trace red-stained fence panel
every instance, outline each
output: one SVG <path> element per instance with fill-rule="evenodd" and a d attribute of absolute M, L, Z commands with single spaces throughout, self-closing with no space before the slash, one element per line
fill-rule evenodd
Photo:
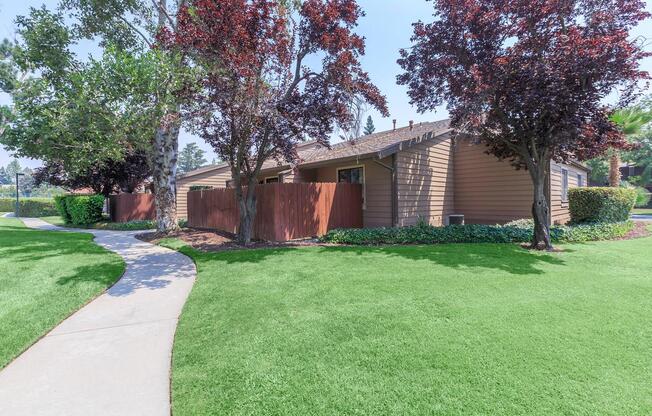
<path fill-rule="evenodd" d="M 323 235 L 328 231 L 335 228 L 362 228 L 362 189 L 360 184 L 328 183 L 277 183 L 256 186 L 257 209 L 253 233 L 255 238 L 273 241 L 282 241 Z M 214 189 L 188 192 L 188 223 L 190 227 L 221 230 L 231 233 L 237 233 L 239 221 L 239 212 L 235 199 L 235 189 Z"/>
<path fill-rule="evenodd" d="M 123 193 L 125 194 L 111 195 L 109 198 L 109 208 L 111 221 L 116 222 L 126 222 L 136 220 L 152 220 L 156 218 L 154 198 L 153 194 L 133 194 Z"/>

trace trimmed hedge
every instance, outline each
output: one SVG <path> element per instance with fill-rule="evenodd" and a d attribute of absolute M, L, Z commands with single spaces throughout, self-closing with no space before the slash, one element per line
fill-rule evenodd
<path fill-rule="evenodd" d="M 57 211 L 59 215 L 63 220 L 67 224 L 71 224 L 72 220 L 68 212 L 66 205 L 66 201 L 69 195 L 61 195 L 54 198 L 56 206 Z"/>
<path fill-rule="evenodd" d="M 415 226 L 394 228 L 354 229 L 339 229 L 330 231 L 320 239 L 323 242 L 340 244 L 361 245 L 429 244 L 454 243 L 526 243 L 531 241 L 533 236 L 533 225 L 531 220 L 502 225 L 453 225 L 441 227 L 419 225 Z M 599 223 L 570 226 L 551 226 L 551 238 L 553 242 L 560 243 L 583 242 L 617 238 L 625 235 L 634 228 L 631 221 L 615 223 Z"/>
<path fill-rule="evenodd" d="M 635 189 L 627 188 L 601 187 L 578 187 L 569 190 L 569 210 L 571 218 L 571 223 L 577 224 L 581 223 L 616 222 L 622 222 L 628 220 L 636 202 L 637 194 Z"/>
<path fill-rule="evenodd" d="M 82 225 L 94 224 L 102 220 L 102 214 L 105 198 L 101 195 L 64 195 L 56 198 L 57 208 L 61 217 L 67 224 Z"/>
<path fill-rule="evenodd" d="M 49 198 L 33 198 L 21 197 L 19 200 L 19 215 L 25 217 L 38 217 L 56 215 L 57 211 L 54 200 Z M 15 212 L 15 198 L 0 198 L 0 212 Z"/>

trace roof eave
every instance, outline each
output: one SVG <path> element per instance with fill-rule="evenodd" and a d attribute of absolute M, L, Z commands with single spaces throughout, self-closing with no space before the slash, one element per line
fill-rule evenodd
<path fill-rule="evenodd" d="M 449 129 L 436 133 L 432 131 L 416 137 L 402 141 L 386 147 L 377 152 L 377 156 L 380 160 L 384 158 L 422 143 L 435 139 L 444 137 L 448 135 L 452 132 L 452 129 Z"/>

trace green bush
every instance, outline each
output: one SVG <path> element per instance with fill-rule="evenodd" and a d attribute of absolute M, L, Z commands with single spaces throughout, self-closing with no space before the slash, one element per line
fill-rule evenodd
<path fill-rule="evenodd" d="M 649 191 L 645 188 L 641 187 L 637 187 L 635 188 L 636 192 L 636 198 L 635 207 L 639 208 L 643 208 L 648 206 L 652 197 L 652 196 Z"/>
<path fill-rule="evenodd" d="M 569 209 L 572 223 L 576 224 L 583 223 L 614 222 L 620 222 L 627 221 L 636 201 L 636 190 L 628 188 L 598 187 L 578 187 L 569 190 Z"/>
<path fill-rule="evenodd" d="M 102 212 L 105 198 L 101 195 L 68 195 L 57 198 L 57 206 L 60 215 L 67 224 L 82 225 L 94 224 L 102 220 Z"/>
<path fill-rule="evenodd" d="M 57 211 L 59 215 L 63 220 L 66 224 L 70 224 L 72 221 L 67 209 L 66 202 L 69 195 L 61 195 L 54 198 L 56 206 Z"/>
<path fill-rule="evenodd" d="M 54 200 L 49 198 L 33 198 L 21 197 L 19 200 L 19 215 L 23 217 L 36 217 L 56 215 L 57 211 Z M 0 198 L 0 212 L 15 212 L 15 198 Z"/>
<path fill-rule="evenodd" d="M 462 243 L 524 243 L 532 241 L 533 231 L 533 223 L 529 219 L 504 225 L 453 225 L 441 227 L 427 226 L 416 226 L 396 228 L 354 229 L 339 229 L 330 231 L 321 238 L 322 242 L 354 245 L 417 244 Z M 599 223 L 570 226 L 552 226 L 551 231 L 551 238 L 553 242 L 562 243 L 581 242 L 610 239 L 621 237 L 628 233 L 633 227 L 633 223 L 629 221 L 616 223 Z"/>
<path fill-rule="evenodd" d="M 213 186 L 203 185 L 192 185 L 189 187 L 189 191 L 209 190 L 211 190 L 215 188 Z"/>

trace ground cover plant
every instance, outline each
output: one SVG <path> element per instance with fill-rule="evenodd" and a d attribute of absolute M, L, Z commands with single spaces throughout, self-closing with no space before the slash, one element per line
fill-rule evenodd
<path fill-rule="evenodd" d="M 454 225 L 439 227 L 423 224 L 405 227 L 360 229 L 340 229 L 332 230 L 322 237 L 320 241 L 328 243 L 359 245 L 406 244 L 482 243 L 525 243 L 531 241 L 533 234 L 533 220 L 519 220 L 503 225 L 482 225 L 478 224 Z M 612 223 L 588 223 L 569 226 L 554 225 L 550 228 L 551 240 L 556 243 L 582 242 L 613 239 L 622 237 L 632 230 L 634 224 L 630 221 Z"/>
<path fill-rule="evenodd" d="M 40 218 L 45 221 L 58 226 L 75 228 L 98 229 L 120 231 L 128 231 L 149 230 L 156 229 L 157 225 L 155 220 L 135 220 L 122 223 L 115 222 L 111 222 L 108 217 L 103 217 L 101 221 L 91 224 L 74 225 L 66 223 L 61 216 L 49 216 Z M 179 227 L 183 228 L 187 226 L 187 220 L 183 219 L 178 220 Z"/>
<path fill-rule="evenodd" d="M 652 238 L 561 246 L 563 253 L 532 252 L 513 244 L 477 244 L 383 247 L 319 247 L 231 251 L 207 254 L 182 245 L 177 239 L 162 242 L 193 257 L 198 267 L 198 279 L 179 322 L 173 354 L 172 399 L 174 415 L 282 414 L 287 415 L 332 414 L 563 414 L 646 415 L 652 413 L 652 386 L 649 382 L 652 350 L 652 279 L 650 275 Z"/>
<path fill-rule="evenodd" d="M 124 272 L 124 262 L 117 255 L 107 251 L 93 243 L 91 234 L 67 233 L 31 230 L 23 226 L 19 219 L 0 218 L 0 333 L 2 337 L 0 344 L 0 368 L 4 367 L 15 357 L 64 319 L 116 281 Z"/>

